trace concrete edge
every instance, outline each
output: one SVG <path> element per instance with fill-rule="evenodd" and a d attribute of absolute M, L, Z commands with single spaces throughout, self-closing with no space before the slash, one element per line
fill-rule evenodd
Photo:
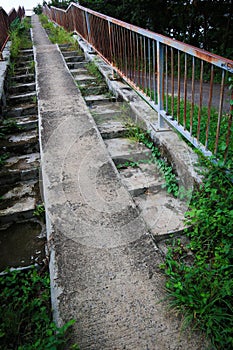
<path fill-rule="evenodd" d="M 3 61 L 0 61 L 0 98 L 1 102 L 0 111 L 1 113 L 2 106 L 5 106 L 6 104 L 5 85 L 5 81 L 7 73 L 7 70 L 10 63 L 10 51 L 11 43 L 12 42 L 8 41 L 3 51 Z"/>
<path fill-rule="evenodd" d="M 94 52 L 90 50 L 90 46 L 82 39 L 78 35 L 74 35 L 84 53 L 87 60 L 95 62 L 103 76 L 109 88 L 116 97 L 128 103 L 131 113 L 131 117 L 133 121 L 145 130 L 148 130 L 152 139 L 159 149 L 163 157 L 167 159 L 177 174 L 179 179 L 179 183 L 186 188 L 190 188 L 190 185 L 195 186 L 199 186 L 202 181 L 202 177 L 197 166 L 198 160 L 198 156 L 194 151 L 181 137 L 176 131 L 168 127 L 166 130 L 159 130 L 158 123 L 158 115 L 157 113 L 134 89 L 121 79 L 114 79 L 114 73 L 113 68 L 109 65 L 98 55 Z"/>
<path fill-rule="evenodd" d="M 44 191 L 44 184 L 45 178 L 41 166 L 40 164 L 39 180 L 41 195 L 45 207 L 46 219 L 46 233 L 47 239 L 46 248 L 46 252 L 49 258 L 50 287 L 51 302 L 53 318 L 55 321 L 57 326 L 61 327 L 64 323 L 59 313 L 59 297 L 62 292 L 61 288 L 56 284 L 56 278 L 58 271 L 55 256 L 55 250 L 53 246 L 53 236 L 54 230 L 46 208 L 46 201 L 44 200 L 45 196 Z M 33 30 L 30 28 L 33 46 L 33 50 L 35 66 L 35 76 L 36 90 L 37 102 L 38 124 L 39 142 L 40 152 L 40 156 L 41 162 L 43 162 L 42 139 L 42 120 L 40 112 L 40 107 L 39 92 L 40 90 L 38 82 L 38 72 L 37 55 L 37 51 L 34 42 Z"/>

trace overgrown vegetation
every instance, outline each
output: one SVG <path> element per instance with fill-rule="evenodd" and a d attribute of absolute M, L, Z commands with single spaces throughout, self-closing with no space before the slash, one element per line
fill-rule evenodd
<path fill-rule="evenodd" d="M 127 0 L 129 1 L 121 0 L 106 1 L 104 0 L 79 0 L 80 4 L 102 13 L 159 33 L 207 50 L 232 59 L 233 51 L 232 52 L 233 32 L 232 28 L 233 24 L 233 6 L 231 0 L 226 0 L 222 1 L 214 0 L 210 1 L 206 0 L 199 0 L 191 1 L 181 0 L 177 1 L 171 0 Z"/>
<path fill-rule="evenodd" d="M 28 49 L 32 47 L 32 43 L 31 43 L 29 30 L 31 26 L 30 20 L 31 19 L 27 17 L 22 20 L 21 22 L 19 18 L 18 18 L 14 20 L 11 24 L 10 29 L 10 39 L 12 43 L 11 46 L 11 60 L 14 60 L 18 55 L 20 49 Z"/>
<path fill-rule="evenodd" d="M 176 197 L 180 196 L 184 197 L 184 189 L 179 187 L 176 176 L 173 171 L 172 167 L 168 164 L 166 160 L 162 158 L 161 154 L 158 149 L 154 144 L 150 137 L 150 133 L 145 131 L 136 125 L 132 124 L 125 124 L 128 128 L 128 137 L 136 141 L 143 143 L 151 152 L 151 158 L 142 162 L 146 162 L 153 163 L 157 164 L 158 168 L 160 169 L 161 173 L 165 180 L 164 188 L 166 188 L 167 192 L 170 193 Z M 119 168 L 127 166 L 134 166 L 132 167 L 139 166 L 140 162 L 128 162 L 130 163 L 119 164 L 118 167 Z"/>
<path fill-rule="evenodd" d="M 86 64 L 86 68 L 89 74 L 95 76 L 97 78 L 97 82 L 100 83 L 103 79 L 103 77 L 98 68 L 95 62 L 96 61 L 91 61 Z"/>
<path fill-rule="evenodd" d="M 48 34 L 49 38 L 52 43 L 63 44 L 72 44 L 69 46 L 69 50 L 78 50 L 78 45 L 76 41 L 73 37 L 71 33 L 69 33 L 61 27 L 57 26 L 56 26 L 51 22 L 48 19 L 45 15 L 41 14 L 39 16 L 42 26 L 44 27 Z"/>
<path fill-rule="evenodd" d="M 9 271 L 4 275 L 0 277 L 0 296 L 1 300 L 0 307 L 0 348 L 3 350 L 15 349 L 20 350 L 38 349 L 36 350 L 54 350 L 63 349 L 67 342 L 69 330 L 74 321 L 70 321 L 58 329 L 52 319 L 50 303 L 50 284 L 48 272 L 39 273 L 35 268 L 29 271 Z M 69 349 L 78 349 L 77 345 L 73 345 Z"/>
<path fill-rule="evenodd" d="M 178 240 L 169 249 L 163 268 L 168 278 L 166 286 L 172 307 L 183 315 L 185 325 L 190 324 L 196 329 L 200 329 L 205 332 L 207 336 L 211 341 L 215 349 L 230 350 L 233 348 L 233 238 L 233 173 L 226 166 L 221 163 L 213 165 L 211 162 L 200 190 L 193 194 L 192 200 L 189 212 L 187 212 L 187 223 L 193 227 L 187 234 L 190 240 L 189 244 L 184 246 Z M 186 258 L 192 252 L 193 253 L 191 262 Z"/>

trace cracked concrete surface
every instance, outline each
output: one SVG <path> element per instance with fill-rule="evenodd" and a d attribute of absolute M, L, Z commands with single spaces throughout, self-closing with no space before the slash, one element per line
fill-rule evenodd
<path fill-rule="evenodd" d="M 33 34 L 37 62 L 36 66 L 38 94 L 42 173 L 47 220 L 47 229 L 50 248 L 50 268 L 52 288 L 52 300 L 55 320 L 60 325 L 71 319 L 76 319 L 72 335 L 72 341 L 77 342 L 81 349 L 105 350 L 124 349 L 176 350 L 181 349 L 197 350 L 206 349 L 201 336 L 190 332 L 181 333 L 182 320 L 178 319 L 173 311 L 169 310 L 164 291 L 164 278 L 158 267 L 162 260 L 161 254 L 148 233 L 147 227 L 131 197 L 123 185 L 95 124 L 82 97 L 65 65 L 56 45 L 50 43 L 36 16 L 32 16 Z"/>

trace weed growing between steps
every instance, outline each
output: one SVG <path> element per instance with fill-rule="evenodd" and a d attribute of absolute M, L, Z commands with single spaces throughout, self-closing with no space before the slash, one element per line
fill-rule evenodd
<path fill-rule="evenodd" d="M 171 194 L 175 197 L 180 197 L 181 199 L 185 197 L 185 192 L 183 188 L 179 188 L 176 177 L 171 166 L 167 164 L 165 160 L 161 158 L 161 155 L 158 148 L 154 144 L 150 137 L 149 132 L 146 132 L 139 127 L 135 125 L 131 124 L 126 124 L 128 131 L 128 137 L 136 141 L 143 143 L 147 148 L 151 150 L 152 154 L 152 158 L 141 162 L 145 162 L 156 163 L 165 179 L 165 183 L 164 187 L 166 188 L 167 192 Z M 132 166 L 134 167 L 139 165 L 140 161 L 138 162 L 131 162 L 127 165 L 126 163 L 118 165 L 118 169 L 119 168 L 127 166 Z"/>
<path fill-rule="evenodd" d="M 38 16 L 40 20 L 42 25 L 47 32 L 50 40 L 52 43 L 63 44 L 71 44 L 67 50 L 80 50 L 78 46 L 77 42 L 73 37 L 71 33 L 69 33 L 61 27 L 58 26 L 49 21 L 47 17 L 42 14 Z"/>
<path fill-rule="evenodd" d="M 215 165 L 208 164 L 209 168 L 202 185 L 199 191 L 193 194 L 190 210 L 187 214 L 187 223 L 192 225 L 192 229 L 186 233 L 190 240 L 190 244 L 183 246 L 178 240 L 168 251 L 163 268 L 167 278 L 166 286 L 172 308 L 183 316 L 184 325 L 189 325 L 204 332 L 211 341 L 214 349 L 229 350 L 233 349 L 233 228 L 233 175 L 228 162 L 228 168 L 219 163 Z M 193 252 L 193 259 L 189 264 L 185 258 Z"/>
<path fill-rule="evenodd" d="M 11 47 L 10 51 L 11 55 L 11 60 L 17 58 L 20 49 L 28 49 L 32 47 L 29 30 L 30 30 L 31 24 L 30 18 L 24 18 L 21 22 L 17 17 L 12 23 L 10 27 L 10 33 Z"/>
<path fill-rule="evenodd" d="M 94 61 L 90 61 L 86 66 L 86 68 L 89 74 L 95 76 L 97 78 L 97 82 L 100 83 L 103 81 L 103 77 Z"/>
<path fill-rule="evenodd" d="M 35 268 L 28 271 L 9 271 L 4 275 L 0 277 L 0 296 L 1 300 L 0 309 L 0 348 L 3 350 L 13 349 L 22 350 L 36 349 L 41 350 L 48 350 L 63 349 L 69 338 L 69 331 L 74 322 L 73 320 L 68 322 L 62 328 L 57 328 L 55 324 L 52 320 L 50 301 L 50 283 L 48 271 L 37 271 Z M 78 349 L 78 345 L 73 345 L 69 349 Z"/>

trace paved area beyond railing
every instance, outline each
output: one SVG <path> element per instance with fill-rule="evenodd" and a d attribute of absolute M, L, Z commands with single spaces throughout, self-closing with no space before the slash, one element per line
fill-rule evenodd
<path fill-rule="evenodd" d="M 206 155 L 222 156 L 226 160 L 232 153 L 233 146 L 232 135 L 232 107 L 229 103 L 233 96 L 228 87 L 229 78 L 233 72 L 233 61 L 172 39 L 118 20 L 72 3 L 66 11 L 58 8 L 45 6 L 44 13 L 53 21 L 69 31 L 75 32 L 87 42 L 132 86 L 137 90 L 158 113 L 159 117 L 159 128 L 165 128 L 167 124 L 174 128 L 196 147 Z"/>

